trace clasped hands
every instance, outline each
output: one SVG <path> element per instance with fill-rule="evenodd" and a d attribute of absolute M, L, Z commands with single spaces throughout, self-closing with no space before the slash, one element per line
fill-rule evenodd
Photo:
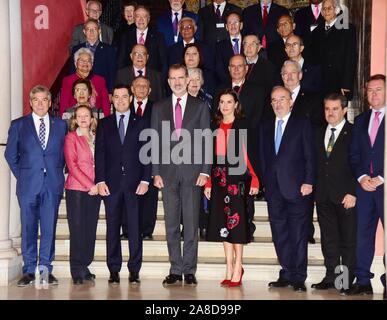
<path fill-rule="evenodd" d="M 154 175 L 154 186 L 159 189 L 165 188 L 164 187 L 164 185 L 162 177 L 160 175 L 156 175 L 155 177 Z M 208 178 L 206 175 L 200 174 L 197 179 L 196 184 L 196 186 L 202 187 L 203 186 L 207 183 Z"/>
<path fill-rule="evenodd" d="M 109 196 L 110 194 L 110 192 L 108 186 L 107 187 L 106 183 L 102 182 L 97 185 L 98 189 L 98 194 L 101 196 Z M 136 190 L 135 194 L 140 195 L 144 195 L 148 190 L 148 184 L 144 183 L 145 182 L 140 182 Z M 92 190 L 90 190 L 89 195 L 91 191 Z"/>
<path fill-rule="evenodd" d="M 372 192 L 376 191 L 377 187 L 383 184 L 384 183 L 378 176 L 373 178 L 367 175 L 366 175 L 360 180 L 360 184 L 361 186 L 365 191 Z"/>

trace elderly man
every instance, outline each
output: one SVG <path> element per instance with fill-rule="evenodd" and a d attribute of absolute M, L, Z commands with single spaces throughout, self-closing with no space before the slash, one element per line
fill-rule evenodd
<path fill-rule="evenodd" d="M 158 17 L 157 22 L 157 28 L 159 32 L 163 34 L 165 42 L 167 47 L 182 41 L 181 32 L 179 35 L 179 24 L 182 19 L 186 17 L 193 19 L 196 25 L 198 25 L 198 17 L 196 14 L 183 9 L 183 6 L 186 0 L 169 0 L 170 10 L 168 10 L 162 15 Z M 200 34 L 196 28 L 195 33 L 195 37 L 198 38 Z"/>
<path fill-rule="evenodd" d="M 319 25 L 312 33 L 310 40 L 310 45 L 309 50 L 311 62 L 315 64 L 321 64 L 322 68 L 322 74 L 325 93 L 338 92 L 346 95 L 350 101 L 352 97 L 357 63 L 356 34 L 354 26 L 350 24 L 346 27 L 339 24 L 338 15 L 341 9 L 339 0 L 324 0 L 322 4 L 322 16 L 324 17 L 325 23 Z"/>
<path fill-rule="evenodd" d="M 12 121 L 9 131 L 6 150 L 4 155 L 12 172 L 17 180 L 16 192 L 21 212 L 21 235 L 22 241 L 21 246 L 23 258 L 23 276 L 16 285 L 23 287 L 32 284 L 35 280 L 35 270 L 38 265 L 40 272 L 48 272 L 48 284 L 57 286 L 58 282 L 52 273 L 53 268 L 52 263 L 55 252 L 55 232 L 60 201 L 63 195 L 64 179 L 63 169 L 64 165 L 64 140 L 67 130 L 66 122 L 60 119 L 51 116 L 47 113 L 51 105 L 51 94 L 45 86 L 37 85 L 30 92 L 30 103 L 33 113 Z M 40 241 L 39 256 L 37 251 L 38 233 L 38 227 L 40 227 Z"/>
<path fill-rule="evenodd" d="M 135 78 L 139 76 L 144 76 L 149 80 L 151 89 L 150 94 L 150 100 L 157 102 L 165 97 L 165 91 L 162 78 L 161 73 L 151 68 L 147 65 L 149 57 L 148 51 L 145 46 L 140 44 L 136 44 L 132 49 L 130 55 L 131 65 L 123 68 L 117 71 L 116 84 L 124 84 L 130 86 Z"/>
<path fill-rule="evenodd" d="M 153 69 L 159 71 L 164 76 L 166 76 L 167 70 L 167 59 L 165 42 L 163 35 L 151 27 L 149 26 L 150 18 L 150 12 L 148 8 L 144 6 L 137 6 L 134 15 L 135 23 L 125 31 L 118 46 L 117 63 L 118 68 L 122 68 L 131 64 L 131 62 L 128 57 L 133 47 L 137 44 L 143 44 L 147 49 L 149 55 L 148 66 Z"/>
<path fill-rule="evenodd" d="M 108 44 L 112 44 L 114 34 L 112 28 L 105 24 L 99 21 L 99 19 L 102 13 L 102 5 L 100 1 L 96 0 L 89 0 L 86 5 L 86 14 L 88 18 L 97 20 L 100 25 L 101 32 L 99 35 L 99 39 L 100 41 Z M 86 41 L 85 35 L 83 31 L 84 27 L 84 24 L 78 24 L 75 28 L 72 34 L 72 38 L 69 47 L 70 54 L 72 51 L 73 47 Z"/>
<path fill-rule="evenodd" d="M 87 48 L 91 50 L 94 54 L 94 61 L 92 71 L 94 73 L 104 77 L 106 82 L 109 93 L 112 93 L 112 91 L 114 84 L 116 68 L 116 53 L 114 48 L 108 44 L 103 42 L 99 40 L 100 29 L 98 21 L 94 19 L 88 19 L 84 25 L 83 31 L 86 37 L 86 41 L 73 47 L 71 57 L 70 69 L 70 73 L 75 72 L 74 55 L 80 48 Z"/>
<path fill-rule="evenodd" d="M 265 188 L 265 195 L 268 205 L 269 220 L 272 232 L 273 241 L 281 268 L 278 280 L 269 283 L 269 287 L 286 287 L 291 285 L 296 292 L 306 292 L 305 282 L 307 275 L 307 229 L 309 217 L 308 212 L 309 200 L 315 181 L 315 157 L 313 137 L 313 130 L 309 120 L 302 117 L 298 117 L 291 113 L 293 103 L 290 91 L 284 87 L 274 87 L 271 96 L 272 105 L 276 118 L 266 120 L 260 128 L 260 148 L 259 152 L 260 162 Z"/>
<path fill-rule="evenodd" d="M 294 20 L 296 24 L 296 29 L 295 33 L 299 36 L 306 41 L 308 41 L 310 37 L 313 30 L 320 24 L 324 24 L 324 19 L 321 13 L 322 5 L 322 0 L 310 0 L 310 5 L 297 10 L 294 16 Z"/>

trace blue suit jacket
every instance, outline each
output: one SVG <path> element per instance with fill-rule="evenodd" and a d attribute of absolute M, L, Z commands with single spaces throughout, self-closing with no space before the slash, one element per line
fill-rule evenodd
<path fill-rule="evenodd" d="M 45 151 L 41 146 L 33 121 L 32 114 L 31 114 L 12 121 L 8 134 L 7 146 L 5 152 L 5 157 L 13 174 L 17 178 L 16 195 L 30 197 L 38 194 L 42 189 L 43 183 L 45 178 L 49 191 L 60 196 L 63 192 L 64 182 L 64 177 L 63 170 L 65 161 L 63 151 L 64 143 L 64 139 L 67 132 L 67 126 L 66 122 L 58 118 L 50 117 L 50 125 L 48 142 Z M 45 177 L 44 168 L 46 171 L 46 180 Z"/>
<path fill-rule="evenodd" d="M 259 152 L 261 173 L 262 172 L 266 198 L 270 201 L 271 197 L 276 190 L 280 192 L 285 199 L 290 200 L 297 201 L 303 198 L 300 191 L 301 185 L 305 183 L 314 185 L 316 172 L 315 163 L 315 152 L 312 125 L 308 119 L 291 115 L 284 131 L 280 147 L 277 156 L 275 153 L 274 138 L 275 140 L 275 119 L 273 118 L 262 123 L 259 136 L 260 140 L 260 148 Z"/>
<path fill-rule="evenodd" d="M 352 140 L 350 150 L 350 160 L 354 173 L 356 179 L 365 174 L 371 176 L 370 169 L 370 165 L 372 161 L 373 172 L 372 177 L 379 175 L 384 178 L 384 140 L 385 136 L 384 132 L 385 122 L 384 117 L 379 127 L 377 135 L 373 147 L 371 144 L 368 132 L 368 128 L 372 110 L 368 110 L 360 115 L 355 120 L 352 132 Z"/>
<path fill-rule="evenodd" d="M 117 192 L 120 188 L 123 182 L 128 190 L 134 193 L 140 181 L 150 181 L 151 175 L 151 166 L 141 164 L 139 157 L 140 148 L 146 143 L 139 141 L 140 132 L 144 129 L 150 128 L 149 119 L 136 117 L 133 112 L 131 112 L 123 146 L 121 143 L 115 113 L 109 116 L 100 120 L 98 126 L 96 138 L 95 159 L 95 183 L 104 181 L 108 186 L 111 193 Z M 123 176 L 123 170 L 126 174 Z M 122 177 L 125 180 L 122 182 Z"/>
<path fill-rule="evenodd" d="M 105 78 L 106 83 L 109 93 L 112 93 L 113 88 L 115 79 L 116 71 L 116 49 L 108 44 L 99 42 L 94 55 L 94 60 L 92 72 Z M 75 73 L 74 56 L 75 52 L 81 48 L 86 47 L 86 43 L 85 42 L 73 47 L 70 62 L 70 74 Z"/>
<path fill-rule="evenodd" d="M 168 47 L 174 44 L 175 44 L 173 30 L 173 26 L 171 16 L 172 15 L 171 10 L 169 10 L 162 15 L 158 17 L 157 22 L 157 30 L 161 33 L 163 34 L 166 46 Z M 200 29 L 198 16 L 194 13 L 184 10 L 183 9 L 182 17 L 188 17 L 194 19 L 198 28 L 195 34 L 195 38 L 199 39 L 200 33 L 199 27 Z M 178 41 L 178 42 L 182 42 L 182 38 L 179 32 Z"/>

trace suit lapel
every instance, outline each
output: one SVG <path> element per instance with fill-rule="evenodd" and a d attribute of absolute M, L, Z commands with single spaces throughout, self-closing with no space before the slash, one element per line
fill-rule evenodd
<path fill-rule="evenodd" d="M 38 145 L 41 147 L 41 142 L 40 144 L 39 138 L 37 134 L 33 119 L 32 114 L 32 112 L 29 116 L 28 121 L 27 121 L 29 125 L 31 132 L 31 133 L 35 139 Z M 41 149 L 43 150 L 42 147 Z"/>
<path fill-rule="evenodd" d="M 55 135 L 56 131 L 55 120 L 53 117 L 49 116 L 49 134 L 46 147 L 45 151 L 46 150 L 51 146 L 52 142 L 53 139 L 51 138 Z"/>
<path fill-rule="evenodd" d="M 193 99 L 188 93 L 187 101 L 182 121 L 182 128 L 184 128 L 186 129 L 189 122 L 192 118 L 195 107 L 195 106 L 191 105 L 193 104 Z"/>
<path fill-rule="evenodd" d="M 336 146 L 339 146 L 341 144 L 344 138 L 348 133 L 348 122 L 346 122 L 340 133 L 335 142 L 333 146 L 332 152 L 330 154 L 329 158 L 333 158 L 332 157 L 336 152 L 337 154 L 336 148 Z M 339 147 L 337 149 L 341 149 Z M 324 137 L 325 139 L 325 134 Z M 325 148 L 325 143 L 324 146 Z M 326 155 L 326 152 L 325 153 Z"/>
<path fill-rule="evenodd" d="M 273 120 L 269 122 L 268 129 L 268 140 L 270 145 L 270 149 L 271 149 L 274 155 L 275 155 L 275 145 L 274 141 L 275 137 L 275 126 L 276 118 L 273 119 Z"/>
<path fill-rule="evenodd" d="M 282 137 L 278 152 L 278 155 L 281 151 L 282 147 L 282 145 L 286 144 L 286 140 L 290 139 L 290 135 L 289 131 L 290 131 L 293 124 L 293 118 L 292 114 L 291 114 L 286 125 L 285 129 L 282 134 Z"/>
<path fill-rule="evenodd" d="M 365 117 L 363 125 L 363 132 L 365 140 L 366 140 L 369 147 L 370 148 L 372 148 L 370 139 L 368 129 L 372 112 L 370 109 L 368 112 L 367 110 L 367 115 Z"/>

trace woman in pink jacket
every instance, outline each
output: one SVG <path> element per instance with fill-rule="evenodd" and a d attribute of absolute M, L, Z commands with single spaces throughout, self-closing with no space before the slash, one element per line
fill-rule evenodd
<path fill-rule="evenodd" d="M 101 200 L 98 194 L 98 189 L 94 182 L 94 144 L 96 127 L 97 123 L 90 108 L 86 105 L 81 105 L 76 108 L 70 124 L 70 131 L 65 138 L 64 150 L 65 158 L 68 169 L 68 176 L 65 185 L 67 215 L 70 234 L 70 268 L 74 284 L 81 284 L 85 281 L 93 281 L 95 277 L 88 268 L 94 257 L 97 224 Z"/>

